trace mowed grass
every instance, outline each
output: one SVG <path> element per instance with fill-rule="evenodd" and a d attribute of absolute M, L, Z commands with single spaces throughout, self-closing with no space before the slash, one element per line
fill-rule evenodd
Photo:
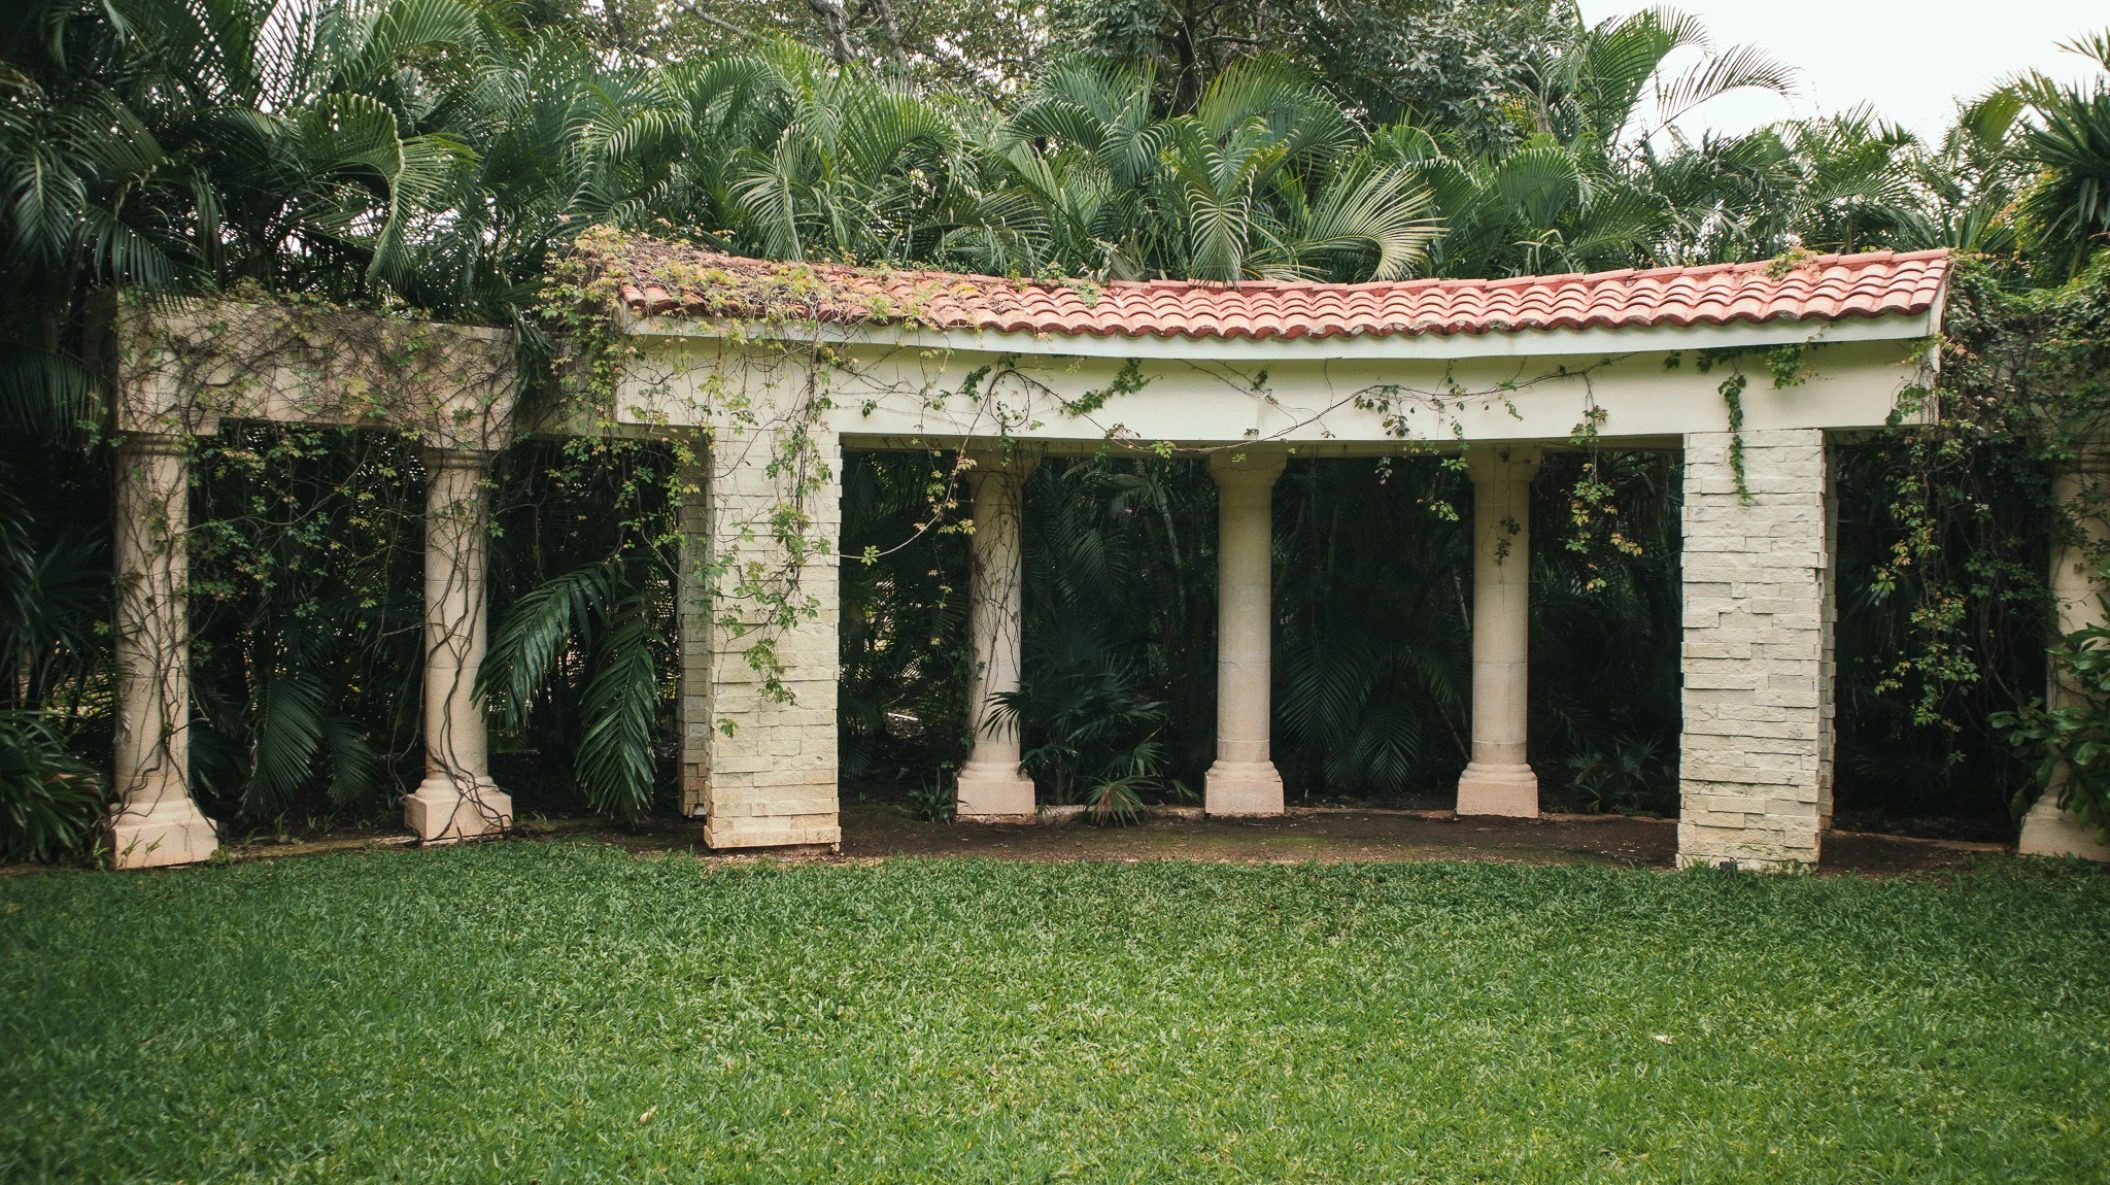
<path fill-rule="evenodd" d="M 1416 1181 L 2082 1181 L 2110 1179 L 2110 875 L 2001 860 L 1944 884 L 1457 864 L 1272 867 L 892 861 L 866 866 L 724 866 L 555 841 L 326 857 L 149 875 L 51 874 L 0 880 L 0 1178 L 9 1181 Z"/>

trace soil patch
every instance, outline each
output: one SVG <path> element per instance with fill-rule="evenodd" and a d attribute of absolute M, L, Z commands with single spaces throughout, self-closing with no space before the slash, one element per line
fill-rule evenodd
<path fill-rule="evenodd" d="M 1254 863 L 1463 860 L 1535 863 L 1594 863 L 1630 866 L 1669 866 L 1677 849 L 1674 823 L 1622 817 L 1555 817 L 1532 820 L 1458 818 L 1448 813 L 1319 808 L 1272 819 L 1153 817 L 1132 826 L 1104 828 L 1081 822 L 1029 825 L 942 824 L 918 820 L 903 808 L 888 805 L 844 804 L 844 856 L 971 856 L 1034 861 L 1095 860 L 1179 860 Z"/>
<path fill-rule="evenodd" d="M 1092 860 L 1180 860 L 1257 863 L 1462 860 L 1515 863 L 1588 863 L 1630 867 L 1670 868 L 1676 863 L 1676 820 L 1604 815 L 1548 815 L 1537 819 L 1461 818 L 1448 811 L 1404 811 L 1346 808 L 1301 809 L 1278 819 L 1152 818 L 1131 827 L 1102 828 L 1079 822 L 1033 825 L 972 825 L 927 822 L 894 804 L 844 804 L 844 857 L 965 856 L 1033 861 Z M 1977 854 L 2002 852 L 2002 845 L 1835 831 L 1827 836 L 1820 875 L 1890 875 L 1937 871 L 1966 865 Z"/>
<path fill-rule="evenodd" d="M 1620 867 L 1671 868 L 1676 861 L 1676 821 L 1638 817 L 1552 814 L 1533 820 L 1454 816 L 1450 811 L 1336 807 L 1302 808 L 1273 819 L 1203 818 L 1197 810 L 1150 817 L 1131 827 L 1102 827 L 1079 821 L 1025 825 L 952 824 L 922 820 L 900 803 L 846 801 L 842 807 L 843 844 L 839 855 L 761 851 L 726 857 L 867 860 L 896 856 L 967 857 L 1036 862 L 1091 861 L 1190 861 L 1210 863 L 1329 863 L 1439 860 L 1536 864 L 1586 863 Z M 2009 850 L 2001 844 L 1835 830 L 1827 836 L 1819 875 L 1905 875 L 1961 868 L 1978 856 Z M 636 827 L 618 827 L 594 818 L 523 819 L 515 837 L 528 840 L 571 836 L 639 852 L 689 851 L 702 858 L 717 855 L 703 845 L 701 824 L 671 819 L 650 820 Z M 236 842 L 226 850 L 232 860 L 274 859 L 413 844 L 412 836 L 384 829 L 347 828 Z M 0 865 L 0 875 L 32 871 L 40 865 Z"/>

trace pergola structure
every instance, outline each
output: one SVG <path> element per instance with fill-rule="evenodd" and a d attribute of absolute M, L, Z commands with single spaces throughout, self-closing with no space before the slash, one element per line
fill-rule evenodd
<path fill-rule="evenodd" d="M 1680 863 L 1783 870 L 1817 863 L 1831 812 L 1835 617 L 1831 448 L 1840 436 L 1927 415 L 1948 260 L 1943 252 L 1830 256 L 1770 263 L 1513 279 L 1345 285 L 1049 282 L 734 259 L 660 241 L 616 241 L 594 265 L 615 305 L 614 379 L 585 425 L 577 415 L 537 430 L 684 435 L 696 444 L 680 512 L 683 802 L 714 848 L 837 843 L 836 704 L 841 453 L 849 449 L 957 450 L 972 492 L 974 719 L 1020 679 L 1020 485 L 1041 456 L 1107 450 L 1205 457 L 1220 489 L 1217 759 L 1205 779 L 1207 812 L 1261 816 L 1283 811 L 1282 782 L 1270 760 L 1271 488 L 1288 460 L 1463 451 L 1475 490 L 1471 760 L 1457 789 L 1460 813 L 1535 815 L 1538 781 L 1527 760 L 1530 480 L 1545 450 L 1578 447 L 1681 449 L 1684 457 Z M 180 436 L 240 416 L 388 426 L 425 433 L 434 469 L 427 530 L 428 776 L 405 810 L 421 839 L 456 839 L 504 828 L 511 810 L 483 762 L 483 721 L 469 693 L 483 645 L 480 475 L 512 431 L 513 377 L 489 331 L 427 327 L 449 344 L 430 355 L 480 358 L 478 381 L 406 403 L 343 396 L 376 380 L 326 368 L 252 380 L 239 401 L 169 364 L 187 351 L 211 353 L 217 322 L 156 318 L 131 332 L 118 553 L 126 578 L 119 636 L 159 639 L 126 649 L 116 831 L 121 864 L 200 859 L 215 843 L 181 772 L 182 552 Z M 1015 734 L 984 727 L 958 782 L 960 818 L 1017 821 L 1036 812 Z"/>

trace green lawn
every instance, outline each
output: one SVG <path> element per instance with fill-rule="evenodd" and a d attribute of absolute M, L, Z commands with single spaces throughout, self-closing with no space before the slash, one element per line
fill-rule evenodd
<path fill-rule="evenodd" d="M 0 1181 L 1172 1181 L 2110 1181 L 2110 875 L 2001 861 L 1947 884 L 1454 864 L 1269 867 L 894 861 L 872 866 L 725 867 L 562 842 L 322 857 L 147 875 L 51 874 L 0 879 Z"/>

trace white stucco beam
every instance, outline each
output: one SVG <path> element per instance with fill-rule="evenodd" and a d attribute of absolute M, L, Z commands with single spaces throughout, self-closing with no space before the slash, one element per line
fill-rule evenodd
<path fill-rule="evenodd" d="M 877 346 L 835 349 L 819 368 L 777 345 L 691 339 L 642 341 L 619 399 L 618 420 L 674 427 L 700 423 L 713 405 L 789 406 L 808 390 L 828 398 L 827 427 L 853 440 L 935 441 L 1011 436 L 1067 451 L 1080 447 L 1172 445 L 1186 447 L 1257 441 L 1342 448 L 1365 454 L 1480 440 L 1567 442 L 1595 415 L 1596 437 L 1632 448 L 1694 432 L 1726 431 L 1729 412 L 1720 387 L 1739 367 L 1747 379 L 1741 398 L 1746 430 L 1805 428 L 1845 431 L 1882 427 L 1908 389 L 1932 381 L 1923 346 L 1912 339 L 1830 343 L 1806 356 L 1809 378 L 1797 385 L 1776 389 L 1763 359 L 1749 356 L 1702 371 L 1691 351 L 1638 353 L 1446 360 L 1286 359 L 1255 367 L 1198 359 L 1138 359 L 1139 389 L 1118 390 L 1127 359 L 1041 356 Z"/>
<path fill-rule="evenodd" d="M 803 342 L 821 340 L 853 347 L 877 346 L 1039 356 L 1157 360 L 1203 360 L 1264 365 L 1286 361 L 1521 359 L 1582 354 L 1750 349 L 1809 342 L 1910 341 L 1931 338 L 1939 324 L 1939 307 L 1920 314 L 1829 321 L 1809 319 L 1735 324 L 1544 330 L 1442 335 L 1437 334 L 1281 339 L 1037 335 L 973 330 L 923 330 L 888 324 L 852 327 L 723 322 L 674 316 L 633 317 L 627 311 L 617 314 L 622 331 L 637 337 Z"/>

